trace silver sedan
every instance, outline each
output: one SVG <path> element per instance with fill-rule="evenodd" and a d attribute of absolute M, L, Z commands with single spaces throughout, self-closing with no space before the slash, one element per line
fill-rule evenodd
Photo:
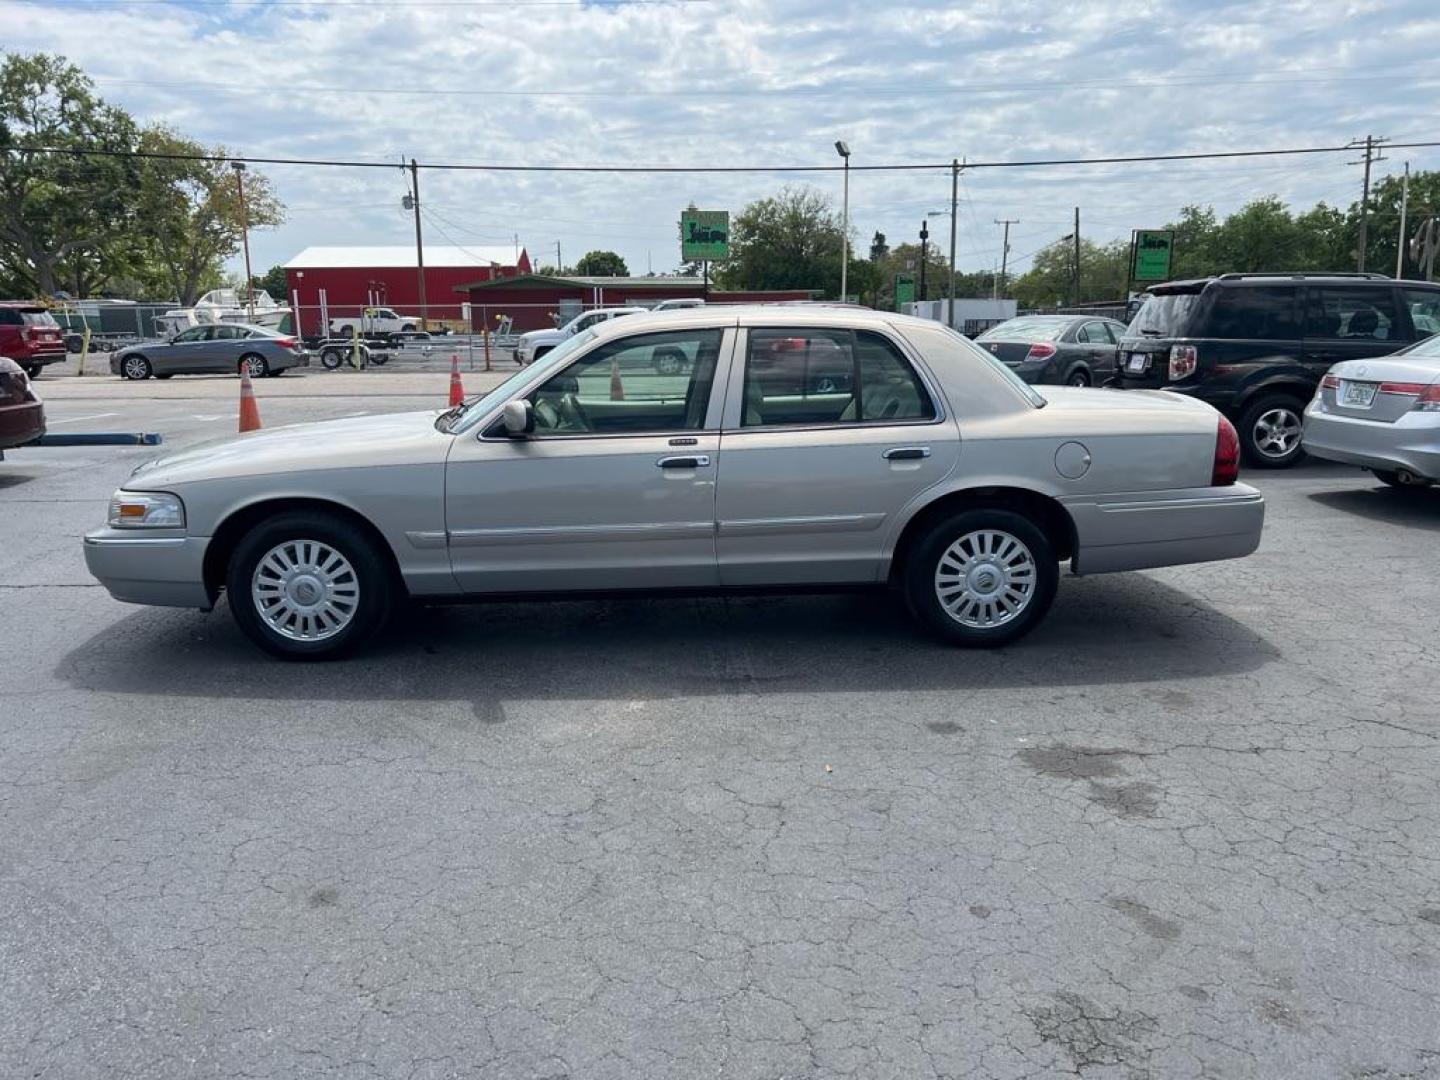
<path fill-rule="evenodd" d="M 279 375 L 290 368 L 309 366 L 308 352 L 295 337 L 280 334 L 268 328 L 236 323 L 219 323 L 188 328 L 167 341 L 147 341 L 116 351 L 110 358 L 111 372 L 126 379 L 167 378 L 177 374 L 236 374 L 244 370 L 253 378 Z"/>
<path fill-rule="evenodd" d="M 1344 361 L 1333 366 L 1324 377 L 1305 413 L 1303 446 L 1313 456 L 1366 468 L 1387 485 L 1399 487 L 1425 487 L 1440 481 L 1440 336 L 1433 336 L 1397 353 L 1374 358 Z"/>
<path fill-rule="evenodd" d="M 108 523 L 83 539 L 89 569 L 118 600 L 209 609 L 223 592 L 240 627 L 261 647 L 285 657 L 330 657 L 355 648 L 381 627 L 397 601 L 497 596 L 853 587 L 893 588 L 926 626 L 948 642 L 981 646 L 1007 643 L 1035 627 L 1053 601 L 1062 559 L 1077 573 L 1097 573 L 1245 556 L 1259 543 L 1265 508 L 1258 491 L 1236 482 L 1239 447 L 1232 425 L 1208 405 L 1170 393 L 1030 387 L 985 351 L 935 322 L 859 309 L 707 308 L 614 320 L 579 333 L 484 396 L 451 410 L 348 419 L 268 430 L 172 455 L 141 468 L 112 499 Z M 659 371 L 655 359 L 679 354 L 678 370 Z"/>

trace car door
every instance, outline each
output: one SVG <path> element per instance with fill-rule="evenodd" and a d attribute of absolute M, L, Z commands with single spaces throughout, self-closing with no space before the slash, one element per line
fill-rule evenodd
<path fill-rule="evenodd" d="M 942 479 L 954 465 L 959 450 L 938 396 L 899 339 L 877 331 L 779 325 L 749 327 L 737 344 L 720 442 L 723 465 L 718 487 L 716 547 L 722 586 L 866 582 L 878 579 L 888 524 L 916 494 Z"/>
<path fill-rule="evenodd" d="M 1105 376 L 1113 372 L 1115 356 L 1115 344 L 1106 323 L 1101 320 L 1091 320 L 1082 324 L 1077 333 L 1076 339 L 1085 352 L 1087 366 L 1096 376 Z"/>
<path fill-rule="evenodd" d="M 239 326 L 221 324 L 211 327 L 211 340 L 204 346 L 203 367 L 207 373 L 235 373 L 238 369 L 239 357 L 244 350 L 241 342 L 246 338 L 248 331 Z"/>
<path fill-rule="evenodd" d="M 735 335 L 733 329 L 712 326 L 611 338 L 590 347 L 523 397 L 531 403 L 536 430 L 527 438 L 508 438 L 497 421 L 476 437 L 459 438 L 446 465 L 446 521 L 452 568 L 461 589 L 471 593 L 582 591 L 715 586 L 718 581 L 714 547 L 715 483 L 719 468 L 719 424 L 726 359 Z M 679 374 L 663 375 L 654 370 L 655 350 L 681 351 L 690 361 Z"/>
<path fill-rule="evenodd" d="M 1305 366 L 1316 383 L 1336 362 L 1385 355 L 1403 347 L 1409 329 L 1400 319 L 1392 287 L 1358 284 L 1312 285 L 1306 291 L 1303 355 Z"/>
<path fill-rule="evenodd" d="M 188 328 L 172 338 L 170 342 L 155 349 L 150 358 L 153 370 L 158 374 L 195 373 L 203 370 L 204 349 L 213 327 L 207 325 Z"/>

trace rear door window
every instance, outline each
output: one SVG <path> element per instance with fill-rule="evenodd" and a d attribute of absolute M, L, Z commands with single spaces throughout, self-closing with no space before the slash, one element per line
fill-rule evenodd
<path fill-rule="evenodd" d="M 0 308 L 0 325 L 23 325 L 25 320 L 20 312 L 14 309 L 8 308 Z"/>
<path fill-rule="evenodd" d="M 1391 288 L 1371 288 L 1348 286 L 1323 286 L 1310 288 L 1307 303 L 1305 333 L 1306 338 L 1391 341 L 1399 338 L 1401 331 Z"/>
<path fill-rule="evenodd" d="M 1087 323 L 1083 325 L 1077 335 L 1077 340 L 1081 342 L 1104 345 L 1114 344 L 1106 324 L 1097 321 Z"/>
<path fill-rule="evenodd" d="M 884 336 L 873 332 L 807 328 L 785 329 L 751 329 L 746 357 L 743 426 L 862 424 L 926 421 L 935 418 L 935 408 L 920 378 L 900 352 Z"/>
<path fill-rule="evenodd" d="M 1296 310 L 1298 288 L 1294 286 L 1241 286 L 1214 289 L 1208 321 L 1201 336 L 1224 339 L 1296 340 L 1301 337 Z"/>

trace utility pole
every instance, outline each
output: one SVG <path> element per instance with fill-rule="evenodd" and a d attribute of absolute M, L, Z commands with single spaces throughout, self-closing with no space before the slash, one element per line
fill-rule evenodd
<path fill-rule="evenodd" d="M 1080 209 L 1077 205 L 1074 210 L 1072 283 L 1072 305 L 1077 307 L 1080 302 L 1080 271 L 1081 249 L 1080 226 Z"/>
<path fill-rule="evenodd" d="M 920 258 L 919 299 L 923 302 L 926 298 L 926 269 L 928 236 L 928 219 L 922 219 L 922 227 L 920 233 Z"/>
<path fill-rule="evenodd" d="M 428 333 L 428 310 L 426 290 L 426 280 L 423 256 L 423 244 L 420 199 L 418 185 L 418 166 L 416 160 L 412 158 L 409 165 L 411 181 L 416 241 L 418 294 L 420 307 L 420 329 Z"/>
<path fill-rule="evenodd" d="M 561 243 L 558 239 L 556 242 L 556 274 L 563 274 L 563 262 L 561 250 Z"/>
<path fill-rule="evenodd" d="M 1389 139 L 1367 135 L 1364 140 L 1364 157 L 1359 161 L 1350 162 L 1350 164 L 1363 164 L 1362 198 L 1361 202 L 1357 249 L 1357 272 L 1365 272 L 1368 232 L 1368 203 L 1372 163 L 1388 160 L 1379 154 L 1379 149 Z M 1349 145 L 1358 147 L 1361 143 L 1358 139 L 1353 141 Z"/>
<path fill-rule="evenodd" d="M 1008 239 L 1010 225 L 1019 223 L 1019 219 L 993 219 L 994 223 L 1003 226 L 1001 269 L 997 281 L 997 298 L 1004 298 L 1006 276 L 1008 265 L 1008 254 L 1010 247 Z"/>
<path fill-rule="evenodd" d="M 244 195 L 243 180 L 246 164 L 240 161 L 233 161 L 232 165 L 237 181 L 237 188 L 242 227 L 242 239 L 244 255 L 245 279 L 248 317 L 252 325 L 255 319 L 254 308 L 254 291 L 248 243 L 248 215 Z"/>
<path fill-rule="evenodd" d="M 1409 161 L 1404 163 L 1404 173 L 1402 181 L 1402 197 L 1397 244 L 1397 251 L 1395 275 L 1396 280 L 1402 279 L 1404 271 L 1403 265 L 1406 242 L 1406 222 L 1408 206 Z"/>
<path fill-rule="evenodd" d="M 956 261 L 958 202 L 958 182 L 960 167 L 958 159 L 952 159 L 952 193 L 950 211 L 950 232 L 948 302 L 946 325 L 953 329 L 955 328 L 954 305 L 956 289 Z"/>

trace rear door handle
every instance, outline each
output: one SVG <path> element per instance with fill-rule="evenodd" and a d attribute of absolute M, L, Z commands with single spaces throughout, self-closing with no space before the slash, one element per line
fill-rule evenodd
<path fill-rule="evenodd" d="M 709 455 L 687 455 L 685 456 L 672 456 L 659 459 L 655 464 L 662 469 L 678 469 L 708 467 L 710 463 Z"/>
<path fill-rule="evenodd" d="M 929 446 L 908 446 L 891 448 L 884 451 L 881 456 L 887 460 L 906 460 L 927 458 L 932 455 Z"/>

